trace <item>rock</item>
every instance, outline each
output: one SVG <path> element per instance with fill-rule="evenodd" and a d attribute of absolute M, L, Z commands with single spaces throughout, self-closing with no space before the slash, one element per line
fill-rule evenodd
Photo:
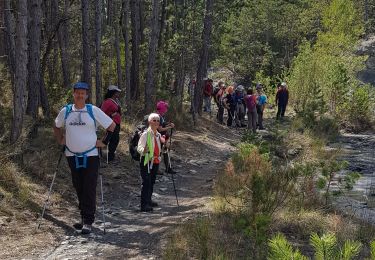
<path fill-rule="evenodd" d="M 210 179 L 206 179 L 206 182 L 212 182 L 213 180 L 211 177 Z"/>
<path fill-rule="evenodd" d="M 158 189 L 163 192 L 167 191 L 167 188 L 162 187 L 160 188 Z"/>
<path fill-rule="evenodd" d="M 197 171 L 193 169 L 192 169 L 188 171 L 191 173 L 194 174 L 198 173 L 197 172 Z"/>
<path fill-rule="evenodd" d="M 69 243 L 69 241 L 63 241 L 61 244 L 61 245 L 65 245 Z"/>

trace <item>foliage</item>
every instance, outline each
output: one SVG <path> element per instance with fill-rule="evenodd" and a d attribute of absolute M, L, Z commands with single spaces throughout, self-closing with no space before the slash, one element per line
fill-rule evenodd
<path fill-rule="evenodd" d="M 279 234 L 277 234 L 274 238 L 269 241 L 269 248 L 270 252 L 268 258 L 270 260 L 307 260 L 308 258 L 302 255 L 299 250 L 294 250 L 293 248 L 283 235 Z"/>
<path fill-rule="evenodd" d="M 337 242 L 336 236 L 333 234 L 323 234 L 321 237 L 315 233 L 313 233 L 310 238 L 310 243 L 314 249 L 315 253 L 314 259 L 319 260 L 331 260 L 335 259 L 339 260 L 349 260 L 353 259 L 358 255 L 360 251 L 362 246 L 360 242 L 353 241 L 349 240 L 345 241 L 344 245 L 340 248 L 338 247 Z M 298 259 L 296 260 L 305 259 L 309 259 L 302 255 L 297 249 L 295 252 L 293 248 L 283 235 L 277 234 L 274 238 L 269 241 L 270 252 L 268 258 L 269 260 L 278 259 Z"/>
<path fill-rule="evenodd" d="M 371 109 L 370 105 L 373 99 L 370 89 L 361 86 L 357 79 L 357 73 L 363 66 L 365 57 L 356 56 L 354 50 L 364 30 L 363 21 L 357 17 L 361 17 L 361 10 L 356 6 L 352 0 L 333 0 L 324 9 L 322 20 L 322 30 L 318 33 L 316 43 L 306 42 L 300 45 L 298 55 L 293 61 L 288 78 L 289 87 L 292 94 L 293 107 L 300 116 L 304 117 L 306 122 L 316 122 L 316 119 L 327 112 L 342 123 L 351 124 L 357 128 L 366 127 L 370 124 L 371 118 Z"/>

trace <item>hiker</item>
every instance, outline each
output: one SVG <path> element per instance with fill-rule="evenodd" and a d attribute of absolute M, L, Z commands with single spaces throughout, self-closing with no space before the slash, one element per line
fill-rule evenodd
<path fill-rule="evenodd" d="M 213 81 L 212 79 L 208 79 L 205 83 L 204 88 L 204 112 L 208 112 L 211 113 L 211 98 L 213 90 Z"/>
<path fill-rule="evenodd" d="M 234 89 L 233 86 L 229 86 L 227 89 L 227 93 L 224 98 L 223 100 L 223 104 L 225 108 L 226 108 L 228 113 L 227 126 L 230 127 L 231 127 L 234 119 L 234 117 L 236 106 L 233 94 Z"/>
<path fill-rule="evenodd" d="M 141 156 L 140 161 L 140 173 L 142 178 L 141 201 L 141 212 L 148 212 L 153 211 L 153 207 L 157 207 L 157 203 L 152 201 L 153 185 L 155 184 L 156 176 L 161 158 L 161 144 L 165 142 L 165 140 L 157 130 L 160 123 L 160 119 L 159 115 L 155 113 L 151 113 L 148 117 L 148 122 L 149 126 L 147 130 L 143 132 L 140 138 L 138 143 L 137 150 Z"/>
<path fill-rule="evenodd" d="M 245 111 L 244 94 L 244 88 L 242 85 L 238 85 L 235 91 L 234 100 L 235 98 L 236 110 L 235 108 L 236 113 L 235 120 L 236 118 L 236 123 L 237 127 L 246 127 L 245 123 L 244 125 L 245 115 Z"/>
<path fill-rule="evenodd" d="M 226 87 L 224 82 L 220 81 L 218 84 L 218 87 L 217 91 L 214 92 L 214 98 L 216 105 L 217 103 L 218 110 L 216 118 L 217 118 L 218 123 L 223 124 L 224 124 L 223 120 L 224 112 L 223 98 L 224 96 Z"/>
<path fill-rule="evenodd" d="M 158 129 L 159 133 L 166 138 L 166 144 L 162 146 L 163 156 L 166 172 L 167 173 L 173 174 L 177 173 L 170 167 L 169 159 L 170 160 L 167 149 L 169 148 L 167 142 L 170 137 L 170 135 L 167 130 L 173 129 L 175 125 L 172 122 L 168 123 L 165 118 L 165 114 L 167 113 L 169 106 L 167 102 L 163 101 L 159 101 L 156 107 L 157 113 L 160 117 L 160 123 Z"/>
<path fill-rule="evenodd" d="M 261 83 L 257 83 L 256 87 L 257 95 L 257 106 L 256 104 L 258 118 L 257 122 L 258 122 L 257 124 L 259 128 L 259 130 L 263 130 L 264 129 L 263 122 L 263 117 L 265 106 L 267 102 L 267 97 L 264 93 L 263 90 L 263 86 Z"/>
<path fill-rule="evenodd" d="M 248 89 L 247 92 L 247 94 L 245 98 L 245 103 L 247 108 L 248 122 L 248 126 L 249 132 L 251 129 L 253 133 L 256 133 L 257 125 L 257 98 L 255 94 L 254 96 L 253 89 Z"/>
<path fill-rule="evenodd" d="M 116 124 L 116 126 L 113 134 L 111 140 L 108 145 L 108 161 L 113 161 L 115 157 L 115 152 L 119 143 L 119 139 L 121 119 L 121 108 L 119 100 L 120 95 L 121 91 L 117 86 L 111 85 L 107 88 L 107 92 L 105 96 L 105 100 L 103 102 L 101 106 L 101 109 L 110 117 L 111 117 Z"/>
<path fill-rule="evenodd" d="M 74 224 L 74 228 L 82 230 L 82 234 L 90 234 L 95 217 L 96 205 L 96 191 L 99 163 L 98 148 L 103 148 L 109 143 L 115 129 L 116 125 L 111 118 L 106 115 L 102 110 L 93 105 L 85 103 L 88 96 L 89 86 L 86 82 L 79 82 L 74 84 L 73 89 L 73 93 L 74 103 L 65 106 L 59 113 L 55 120 L 54 133 L 58 143 L 65 146 L 65 153 L 71 172 L 73 185 L 76 191 L 79 203 L 79 207 L 81 216 L 81 223 Z M 107 130 L 106 135 L 101 140 L 97 140 L 96 127 L 97 123 Z M 62 128 L 65 127 L 65 135 Z"/>
<path fill-rule="evenodd" d="M 276 119 L 284 118 L 286 109 L 288 103 L 289 95 L 289 93 L 287 89 L 287 84 L 284 82 L 282 82 L 280 86 L 281 86 L 276 95 L 276 104 L 278 107 L 278 109 Z"/>

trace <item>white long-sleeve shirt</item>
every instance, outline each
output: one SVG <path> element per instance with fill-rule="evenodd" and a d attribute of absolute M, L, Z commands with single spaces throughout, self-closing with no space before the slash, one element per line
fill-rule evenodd
<path fill-rule="evenodd" d="M 146 146 L 147 142 L 147 133 L 149 133 L 152 135 L 153 141 L 155 137 L 156 137 L 158 148 L 159 146 L 159 155 L 157 156 L 160 156 L 161 148 L 161 143 L 160 139 L 161 135 L 159 132 L 154 133 L 150 127 L 145 131 L 143 132 L 140 138 L 138 143 L 137 148 L 138 153 L 142 156 L 144 156 L 144 150 Z M 154 151 L 152 151 L 152 156 L 154 153 Z M 154 147 L 155 149 L 155 146 Z"/>

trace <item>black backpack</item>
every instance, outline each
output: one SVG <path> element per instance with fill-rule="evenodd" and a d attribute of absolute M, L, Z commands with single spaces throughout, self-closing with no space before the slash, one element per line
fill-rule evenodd
<path fill-rule="evenodd" d="M 133 133 L 129 138 L 128 142 L 129 148 L 129 152 L 133 160 L 138 161 L 140 161 L 140 155 L 137 150 L 137 148 L 140 137 L 144 131 L 148 128 L 148 124 L 147 121 L 148 116 L 145 116 L 144 121 L 136 127 L 136 129 Z"/>

